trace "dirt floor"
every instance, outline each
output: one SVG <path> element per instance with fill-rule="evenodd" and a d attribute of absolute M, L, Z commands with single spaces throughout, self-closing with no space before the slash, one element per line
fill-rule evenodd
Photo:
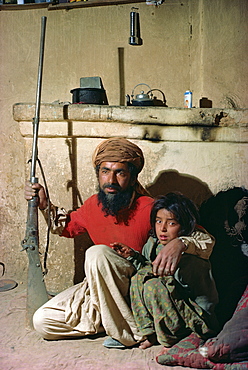
<path fill-rule="evenodd" d="M 63 369 L 74 370 L 98 370 L 102 369 L 115 370 L 159 370 L 168 369 L 181 370 L 189 368 L 173 367 L 168 367 L 157 364 L 155 359 L 156 355 L 162 347 L 158 346 L 143 350 L 136 348 L 123 350 L 113 349 L 108 349 L 103 346 L 105 336 L 94 338 L 85 338 L 74 340 L 52 341 L 46 341 L 40 338 L 33 330 L 26 327 L 26 289 L 22 284 L 8 291 L 0 291 L 0 326 L 1 330 L 0 347 L 0 370 L 10 370 L 14 369 L 23 370 L 59 370 Z"/>

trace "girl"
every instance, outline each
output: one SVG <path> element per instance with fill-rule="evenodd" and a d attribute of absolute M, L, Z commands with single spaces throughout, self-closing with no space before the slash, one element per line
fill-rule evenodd
<path fill-rule="evenodd" d="M 211 272 L 210 260 L 197 256 L 197 247 L 195 255 L 187 253 L 187 248 L 182 255 L 174 274 L 170 275 L 165 269 L 162 275 L 158 273 L 154 264 L 157 255 L 172 239 L 179 238 L 183 239 L 187 247 L 187 235 L 196 239 L 198 233 L 206 230 L 197 225 L 199 221 L 198 211 L 192 201 L 181 194 L 170 193 L 165 196 L 161 196 L 154 202 L 150 217 L 152 229 L 152 235 L 148 240 L 142 251 L 142 255 L 137 257 L 137 253 L 128 253 L 129 247 L 114 245 L 113 248 L 120 254 L 131 259 L 139 270 L 132 278 L 130 291 L 132 311 L 138 328 L 147 339 L 139 344 L 139 348 L 145 349 L 158 342 L 165 347 L 170 347 L 188 335 L 193 331 L 204 339 L 216 334 L 217 324 L 213 309 L 218 301 L 218 296 Z"/>

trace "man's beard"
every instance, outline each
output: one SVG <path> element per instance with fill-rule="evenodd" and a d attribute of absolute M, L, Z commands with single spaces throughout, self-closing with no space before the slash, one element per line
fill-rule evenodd
<path fill-rule="evenodd" d="M 102 205 L 102 209 L 106 216 L 110 215 L 118 218 L 118 215 L 120 211 L 128 207 L 130 204 L 132 197 L 133 193 L 133 189 L 131 186 L 125 190 L 121 192 L 119 186 L 107 184 L 103 186 L 105 187 L 112 188 L 120 191 L 116 192 L 118 193 L 112 194 L 108 193 L 106 194 L 103 190 L 99 188 L 98 195 L 98 200 Z"/>

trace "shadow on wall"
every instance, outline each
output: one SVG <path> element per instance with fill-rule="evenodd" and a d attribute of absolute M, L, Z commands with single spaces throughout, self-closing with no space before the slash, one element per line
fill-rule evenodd
<path fill-rule="evenodd" d="M 180 192 L 184 195 L 191 199 L 199 208 L 202 203 L 213 195 L 209 188 L 207 184 L 203 183 L 202 181 L 195 177 L 185 174 L 181 174 L 175 170 L 166 170 L 159 173 L 154 182 L 146 188 L 154 198 L 159 195 L 163 195 L 167 193 L 176 191 Z"/>
<path fill-rule="evenodd" d="M 85 257 L 85 253 L 88 248 L 93 245 L 93 243 L 87 232 L 83 234 L 84 235 L 80 235 L 74 238 L 74 268 L 75 266 L 74 279 L 73 278 L 74 284 L 76 284 L 82 282 L 85 276 L 84 265 Z"/>

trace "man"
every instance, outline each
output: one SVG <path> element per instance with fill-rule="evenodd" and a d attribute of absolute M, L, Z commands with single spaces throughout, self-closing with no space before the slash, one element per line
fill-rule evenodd
<path fill-rule="evenodd" d="M 116 243 L 122 243 L 129 246 L 139 253 L 146 242 L 150 232 L 150 212 L 153 201 L 138 181 L 138 176 L 144 165 L 144 158 L 141 150 L 138 146 L 123 138 L 112 138 L 102 142 L 96 149 L 93 158 L 93 163 L 96 170 L 99 186 L 98 194 L 92 196 L 77 210 L 68 214 L 62 209 L 51 205 L 50 215 L 48 215 L 46 194 L 43 187 L 39 184 L 27 184 L 25 194 L 27 200 L 32 198 L 38 189 L 39 207 L 47 219 L 51 219 L 53 232 L 66 237 L 74 237 L 87 231 L 95 245 L 86 250 L 85 263 L 85 277 L 84 281 L 70 288 L 53 298 L 36 311 L 33 320 L 35 329 L 46 339 L 58 339 L 95 334 L 105 331 L 110 337 L 103 343 L 107 347 L 121 348 L 127 346 L 132 346 L 143 339 L 136 326 L 129 304 L 129 290 L 130 280 L 136 271 L 134 265 L 111 248 Z M 202 233 L 197 240 L 190 237 L 174 240 L 159 254 L 154 262 L 154 273 L 162 276 L 173 274 L 183 252 L 187 247 L 187 253 L 196 254 L 203 258 L 209 258 L 214 243 L 209 234 Z"/>

